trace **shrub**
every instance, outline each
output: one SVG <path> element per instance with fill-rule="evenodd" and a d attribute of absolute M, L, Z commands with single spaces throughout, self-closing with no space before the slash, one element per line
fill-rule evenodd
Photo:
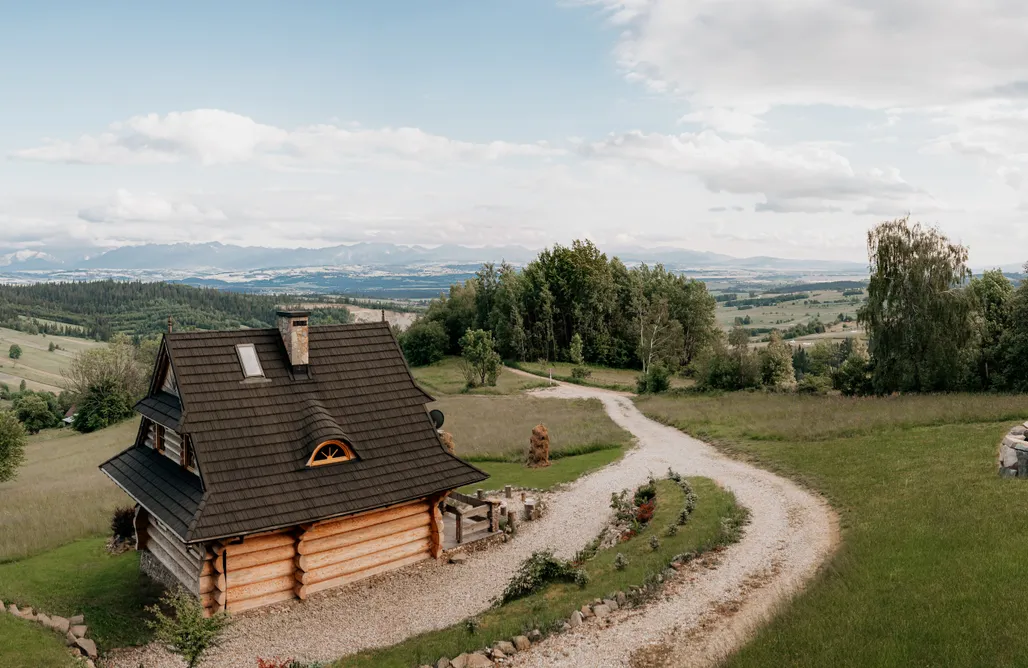
<path fill-rule="evenodd" d="M 588 573 L 583 569 L 578 569 L 575 574 L 574 580 L 575 584 L 581 588 L 585 588 L 588 584 L 590 580 Z"/>
<path fill-rule="evenodd" d="M 10 387 L 7 383 L 0 383 L 0 400 L 7 400 L 11 399 L 12 395 Z"/>
<path fill-rule="evenodd" d="M 580 367 L 584 364 L 583 343 L 583 339 L 579 333 L 575 333 L 572 337 L 569 346 L 569 358 L 573 365 Z"/>
<path fill-rule="evenodd" d="M 652 394 L 665 392 L 669 389 L 671 372 L 666 366 L 660 363 L 655 363 L 650 365 L 645 374 L 640 375 L 637 381 L 637 392 L 641 394 L 652 393 Z"/>
<path fill-rule="evenodd" d="M 657 536 L 654 535 L 649 538 L 649 545 L 652 551 L 657 551 L 660 546 L 660 542 Z"/>
<path fill-rule="evenodd" d="M 665 535 L 668 537 L 673 537 L 677 534 L 678 530 L 678 525 L 674 524 L 669 524 L 665 531 Z"/>
<path fill-rule="evenodd" d="M 89 389 L 80 402 L 72 424 L 75 429 L 81 432 L 90 432 L 108 427 L 132 416 L 133 414 L 131 397 L 121 386 L 112 380 L 103 380 Z"/>
<path fill-rule="evenodd" d="M 24 448 L 26 437 L 25 429 L 12 412 L 8 411 L 0 411 L 0 482 L 5 482 L 15 478 L 18 468 L 24 460 Z"/>
<path fill-rule="evenodd" d="M 611 501 L 610 505 L 611 509 L 615 511 L 615 517 L 619 523 L 629 522 L 634 519 L 635 513 L 632 505 L 628 502 L 627 498 L 628 490 L 623 490 L 620 494 L 616 493 L 611 493 Z"/>
<path fill-rule="evenodd" d="M 645 524 L 651 520 L 653 516 L 655 508 L 655 504 L 653 500 L 650 500 L 639 506 L 636 513 L 636 520 L 641 524 Z"/>
<path fill-rule="evenodd" d="M 49 344 L 48 348 L 48 352 L 52 352 L 51 353 L 55 351 L 56 347 L 55 343 L 52 340 Z"/>
<path fill-rule="evenodd" d="M 667 475 L 668 479 L 680 484 L 682 483 L 683 477 L 678 473 L 669 467 Z"/>
<path fill-rule="evenodd" d="M 679 514 L 677 520 L 677 525 L 684 526 L 688 521 L 690 513 L 684 508 Z"/>
<path fill-rule="evenodd" d="M 135 534 L 134 520 L 135 516 L 135 509 L 131 507 L 116 508 L 113 514 L 110 526 L 113 538 L 117 541 L 122 542 L 132 540 Z"/>
<path fill-rule="evenodd" d="M 58 421 L 44 398 L 33 393 L 18 397 L 14 404 L 14 410 L 18 419 L 30 434 L 34 434 L 42 430 L 56 425 Z"/>
<path fill-rule="evenodd" d="M 656 487 L 655 482 L 651 479 L 648 483 L 638 488 L 634 495 L 634 502 L 636 506 L 640 506 L 647 502 L 652 501 L 656 496 Z"/>
<path fill-rule="evenodd" d="M 15 360 L 19 359 L 22 355 L 22 348 L 17 344 L 12 344 L 9 349 L 9 358 Z"/>
<path fill-rule="evenodd" d="M 801 379 L 797 385 L 797 392 L 803 394 L 820 395 L 827 394 L 832 388 L 832 379 L 826 375 L 807 374 Z"/>
<path fill-rule="evenodd" d="M 591 375 L 591 370 L 585 367 L 581 366 L 574 366 L 571 370 L 571 376 L 573 380 L 577 381 L 581 381 L 587 378 Z"/>
<path fill-rule="evenodd" d="M 204 617 L 204 610 L 197 598 L 179 587 L 163 595 L 160 605 L 148 606 L 147 611 L 154 617 L 146 623 L 154 632 L 156 640 L 184 660 L 189 668 L 195 668 L 206 653 L 220 644 L 222 635 L 230 622 L 228 615 L 220 612 L 208 617 Z M 161 607 L 171 610 L 173 616 L 167 616 Z"/>
<path fill-rule="evenodd" d="M 521 598 L 537 591 L 547 584 L 554 582 L 578 582 L 578 570 L 569 562 L 556 558 L 551 551 L 540 551 L 534 553 L 524 561 L 509 582 L 500 597 L 502 604 Z"/>
<path fill-rule="evenodd" d="M 413 366 L 424 366 L 440 361 L 444 356 L 449 340 L 445 329 L 440 322 L 419 319 L 400 335 L 399 342 L 408 363 Z"/>
<path fill-rule="evenodd" d="M 619 571 L 623 571 L 627 567 L 629 562 L 623 553 L 618 553 L 615 558 L 613 562 L 614 568 Z"/>
<path fill-rule="evenodd" d="M 502 369 L 502 361 L 499 355 L 495 350 L 491 331 L 468 329 L 460 340 L 462 352 L 461 367 L 467 387 L 472 388 L 485 385 L 494 386 Z"/>

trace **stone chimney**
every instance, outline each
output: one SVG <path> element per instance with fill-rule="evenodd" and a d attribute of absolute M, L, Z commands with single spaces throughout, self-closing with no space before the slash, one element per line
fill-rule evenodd
<path fill-rule="evenodd" d="M 309 347 L 308 343 L 309 331 L 309 321 L 310 311 L 298 310 L 282 310 L 277 312 L 278 320 L 278 328 L 282 337 L 292 367 L 302 367 L 309 364 Z"/>

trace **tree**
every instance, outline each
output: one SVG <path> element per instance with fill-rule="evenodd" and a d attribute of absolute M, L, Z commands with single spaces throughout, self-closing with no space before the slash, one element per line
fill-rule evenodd
<path fill-rule="evenodd" d="M 55 342 L 51 341 L 50 340 L 48 348 L 48 352 L 52 352 L 51 353 L 55 351 L 56 347 Z"/>
<path fill-rule="evenodd" d="M 873 390 L 869 358 L 866 346 L 862 339 L 854 339 L 849 354 L 846 359 L 833 375 L 833 386 L 847 396 L 858 396 L 870 394 Z"/>
<path fill-rule="evenodd" d="M 491 333 L 484 330 L 473 330 L 469 329 L 461 339 L 462 358 L 461 363 L 467 386 L 470 388 L 487 385 L 494 386 L 502 368 L 502 361 L 495 349 Z"/>
<path fill-rule="evenodd" d="M 125 335 L 115 335 L 108 345 L 89 349 L 81 352 L 74 358 L 70 366 L 63 372 L 68 390 L 77 397 L 83 397 L 94 388 L 116 388 L 127 397 L 130 403 L 141 397 L 147 389 L 150 369 L 143 366 L 138 359 L 136 349 Z"/>
<path fill-rule="evenodd" d="M 784 342 L 781 333 L 777 330 L 772 330 L 768 346 L 761 352 L 761 363 L 762 381 L 765 386 L 777 388 L 788 387 L 795 383 L 795 376 L 793 366 L 793 354 L 790 346 Z"/>
<path fill-rule="evenodd" d="M 82 432 L 90 432 L 105 428 L 133 416 L 133 399 L 122 386 L 113 379 L 104 379 L 89 387 L 85 393 L 80 397 L 72 425 L 75 430 Z"/>
<path fill-rule="evenodd" d="M 35 434 L 43 429 L 55 426 L 56 422 L 54 414 L 45 399 L 38 395 L 33 393 L 18 399 L 14 405 L 15 414 L 29 434 Z"/>
<path fill-rule="evenodd" d="M 580 366 L 584 364 L 583 348 L 583 341 L 581 335 L 576 332 L 573 336 L 569 348 L 569 359 L 571 363 L 577 366 Z"/>
<path fill-rule="evenodd" d="M 424 366 L 440 361 L 444 357 L 449 341 L 447 333 L 441 323 L 422 318 L 415 321 L 399 336 L 399 343 L 409 364 L 413 366 Z"/>
<path fill-rule="evenodd" d="M 22 348 L 17 344 L 12 344 L 9 349 L 9 358 L 15 360 L 19 359 L 22 355 Z"/>
<path fill-rule="evenodd" d="M 649 304 L 644 303 L 638 322 L 639 339 L 637 351 L 637 355 L 642 364 L 644 377 L 652 364 L 660 363 L 668 369 L 675 368 L 681 359 L 684 340 L 681 323 L 671 318 L 667 300 L 661 299 L 655 303 Z"/>
<path fill-rule="evenodd" d="M 968 292 L 975 310 L 973 344 L 968 351 L 967 366 L 968 376 L 963 385 L 970 390 L 983 390 L 1006 387 L 1006 381 L 1002 359 L 1004 334 L 1010 329 L 1012 301 L 1015 293 L 1013 287 L 1000 269 L 984 272 L 981 278 L 972 278 L 968 286 Z"/>
<path fill-rule="evenodd" d="M 858 318 L 868 336 L 874 390 L 879 393 L 898 391 L 942 391 L 955 389 L 962 374 L 958 363 L 963 348 L 973 335 L 972 300 L 962 287 L 970 276 L 967 248 L 950 242 L 938 229 L 910 223 L 908 217 L 880 224 L 867 233 L 871 275 L 867 291 L 867 301 L 858 312 Z"/>
<path fill-rule="evenodd" d="M 24 460 L 24 449 L 26 438 L 26 431 L 15 415 L 9 411 L 0 411 L 0 483 L 12 480 L 16 477 L 17 470 Z"/>
<path fill-rule="evenodd" d="M 204 617 L 204 610 L 197 598 L 181 588 L 176 588 L 163 596 L 161 600 L 162 605 L 149 606 L 145 609 L 154 617 L 146 623 L 153 631 L 158 642 L 162 644 L 171 652 L 183 658 L 189 668 L 196 668 L 206 653 L 220 645 L 222 635 L 231 622 L 227 613 L 218 612 L 208 617 Z M 170 609 L 172 616 L 165 614 L 164 609 Z"/>

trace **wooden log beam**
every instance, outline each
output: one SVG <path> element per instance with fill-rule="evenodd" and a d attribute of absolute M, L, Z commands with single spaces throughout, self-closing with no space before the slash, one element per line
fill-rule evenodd
<path fill-rule="evenodd" d="M 330 520 L 316 524 L 304 532 L 304 540 L 312 540 L 349 531 L 354 531 L 370 526 L 420 513 L 425 510 L 426 501 L 422 499 L 416 501 L 388 508 L 346 517 L 335 520 Z"/>
<path fill-rule="evenodd" d="M 228 553 L 229 557 L 235 555 L 240 555 L 290 544 L 295 540 L 289 531 L 282 531 L 277 533 L 251 536 L 246 537 L 242 543 L 221 542 L 213 547 L 216 554 Z"/>
<path fill-rule="evenodd" d="M 296 583 L 295 590 L 296 594 L 301 600 L 305 600 L 308 596 L 317 592 L 338 587 L 418 562 L 430 558 L 430 554 L 425 552 L 384 563 L 359 571 L 349 574 L 307 585 Z"/>
<path fill-rule="evenodd" d="M 231 588 L 226 592 L 219 592 L 219 595 L 227 595 L 227 601 L 232 605 L 242 601 L 282 591 L 292 591 L 295 583 L 295 578 L 291 574 L 271 579 Z"/>
<path fill-rule="evenodd" d="M 294 592 L 291 588 L 290 590 L 272 593 L 238 602 L 230 601 L 227 608 L 229 612 L 236 613 L 285 601 L 297 598 Z"/>
<path fill-rule="evenodd" d="M 294 561 L 292 558 L 234 571 L 230 566 L 227 574 L 223 573 L 217 576 L 217 588 L 222 591 L 228 591 L 230 588 L 271 579 L 286 575 L 292 575 L 295 569 Z"/>
<path fill-rule="evenodd" d="M 296 579 L 303 584 L 312 584 L 354 573 L 379 565 L 421 553 L 429 555 L 430 539 L 426 537 L 410 543 L 327 566 L 314 570 L 301 573 L 298 570 L 295 574 Z"/>
<path fill-rule="evenodd" d="M 245 569 L 264 564 L 290 559 L 295 555 L 294 545 L 290 544 L 263 550 L 228 556 L 227 560 L 218 559 L 213 566 L 218 573 L 223 573 L 226 568 L 230 572 Z"/>
<path fill-rule="evenodd" d="M 310 555 L 336 549 L 379 538 L 428 524 L 423 512 L 388 521 L 312 540 L 308 539 L 305 533 L 298 544 L 297 552 L 302 555 Z"/>
<path fill-rule="evenodd" d="M 404 545 L 420 539 L 429 538 L 431 534 L 431 529 L 423 520 L 422 513 L 420 525 L 408 530 L 356 544 L 314 554 L 298 556 L 296 561 L 299 568 L 305 571 L 311 571 L 342 562 L 354 559 Z"/>
<path fill-rule="evenodd" d="M 187 590 L 195 594 L 199 594 L 199 586 L 198 577 L 185 571 L 178 563 L 173 555 L 164 548 L 159 542 L 151 540 L 147 549 Z"/>
<path fill-rule="evenodd" d="M 160 529 L 159 525 L 152 524 L 149 530 L 150 539 L 161 543 L 163 547 L 176 554 L 181 564 L 189 571 L 195 571 L 198 576 L 201 569 L 201 557 L 191 552 L 184 543 L 174 536 Z"/>
<path fill-rule="evenodd" d="M 214 575 L 209 575 L 199 577 L 199 593 L 204 594 L 212 592 L 217 589 L 217 577 Z"/>

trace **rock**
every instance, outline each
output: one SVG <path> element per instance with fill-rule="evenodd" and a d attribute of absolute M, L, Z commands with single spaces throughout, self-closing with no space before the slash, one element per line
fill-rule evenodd
<path fill-rule="evenodd" d="M 589 605 L 583 605 L 580 611 L 584 619 L 587 619 L 593 616 L 593 612 Z"/>
<path fill-rule="evenodd" d="M 69 618 L 70 624 L 74 626 L 77 625 L 84 625 L 84 616 L 80 614 L 79 615 L 75 615 Z"/>
<path fill-rule="evenodd" d="M 470 656 L 466 653 L 462 653 L 450 661 L 451 668 L 467 668 L 467 664 Z"/>
<path fill-rule="evenodd" d="M 572 627 L 571 626 L 568 622 L 564 622 L 562 625 L 561 630 L 562 632 L 566 632 L 570 631 Z"/>
<path fill-rule="evenodd" d="M 95 664 L 92 659 L 90 659 L 86 658 L 85 665 L 89 668 L 96 668 Z"/>
<path fill-rule="evenodd" d="M 625 593 L 620 591 L 615 594 L 615 599 L 619 606 L 623 605 L 627 602 L 627 597 Z"/>
<path fill-rule="evenodd" d="M 30 619 L 34 618 L 34 612 L 32 607 L 26 607 L 19 610 L 15 608 L 16 612 L 14 614 L 24 619 Z"/>
<path fill-rule="evenodd" d="M 452 564 L 464 564 L 467 560 L 467 555 L 462 553 L 457 553 L 459 554 L 454 554 L 449 557 L 449 562 Z"/>
<path fill-rule="evenodd" d="M 467 655 L 467 660 L 465 664 L 465 668 L 490 668 L 493 666 L 493 662 L 483 654 L 475 653 L 473 654 Z"/>
<path fill-rule="evenodd" d="M 583 617 L 581 612 L 576 610 L 572 614 L 569 619 L 569 624 L 572 629 L 576 628 L 583 624 Z"/>
<path fill-rule="evenodd" d="M 51 629 L 52 625 L 50 618 L 46 615 L 41 613 L 36 616 L 36 621 L 46 627 Z"/>
<path fill-rule="evenodd" d="M 1008 477 L 1017 477 L 1017 468 L 1000 468 L 1000 476 L 1005 478 Z"/>
<path fill-rule="evenodd" d="M 446 657 L 442 657 L 435 663 L 435 668 L 451 668 L 452 666 L 450 660 Z"/>
<path fill-rule="evenodd" d="M 492 652 L 492 658 L 495 662 L 495 660 L 506 659 L 507 657 L 505 653 L 498 649 L 494 649 Z"/>
<path fill-rule="evenodd" d="M 1016 436 L 1021 436 L 1025 434 L 1028 429 L 1022 425 L 1018 425 L 1009 430 L 1009 434 Z"/>
<path fill-rule="evenodd" d="M 605 617 L 610 614 L 610 609 L 606 604 L 601 604 L 593 607 L 593 612 L 597 619 L 601 619 Z"/>
<path fill-rule="evenodd" d="M 51 619 L 51 628 L 60 633 L 67 633 L 70 629 L 70 620 L 59 616 L 53 616 Z"/>
<path fill-rule="evenodd" d="M 536 643 L 542 640 L 543 638 L 541 631 L 538 629 L 532 629 L 528 634 L 528 638 L 532 643 Z"/>
<path fill-rule="evenodd" d="M 97 649 L 94 641 L 80 637 L 76 640 L 76 644 L 89 659 L 97 659 Z"/>
<path fill-rule="evenodd" d="M 611 612 L 617 611 L 619 608 L 619 604 L 615 600 L 611 599 L 604 599 L 604 605 L 606 605 Z"/>
<path fill-rule="evenodd" d="M 1000 465 L 1004 468 L 1010 468 L 1016 466 L 1017 460 L 1016 452 L 1011 445 L 1006 444 L 1006 438 L 1000 448 Z"/>
<path fill-rule="evenodd" d="M 495 648 L 507 655 L 511 655 L 515 654 L 518 650 L 512 642 L 506 641 L 497 641 Z"/>
<path fill-rule="evenodd" d="M 85 625 L 73 625 L 70 629 L 70 633 L 77 638 L 84 638 L 86 634 L 88 629 Z"/>
<path fill-rule="evenodd" d="M 65 642 L 67 646 L 75 646 L 77 638 L 69 631 L 65 635 Z"/>
<path fill-rule="evenodd" d="M 524 651 L 528 650 L 531 646 L 531 642 L 528 637 L 523 635 L 520 635 L 513 638 L 513 644 L 517 651 Z"/>

